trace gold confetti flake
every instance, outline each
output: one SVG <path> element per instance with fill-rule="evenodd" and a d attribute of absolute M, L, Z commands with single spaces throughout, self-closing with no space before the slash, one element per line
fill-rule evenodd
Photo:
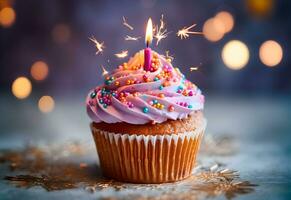
<path fill-rule="evenodd" d="M 60 148 L 55 146 L 46 148 L 28 147 L 21 150 L 13 151 L 4 150 L 0 151 L 0 164 L 5 163 L 10 164 L 14 163 L 14 168 L 10 171 L 7 167 L 7 175 L 4 179 L 8 182 L 18 187 L 24 188 L 41 187 L 49 191 L 73 189 L 82 187 L 87 191 L 91 193 L 97 193 L 109 189 L 115 191 L 133 191 L 127 198 L 136 199 L 203 199 L 206 197 L 214 197 L 230 199 L 235 197 L 253 192 L 256 185 L 244 180 L 240 179 L 238 171 L 233 170 L 226 168 L 224 164 L 216 163 L 210 166 L 201 165 L 195 168 L 194 172 L 191 177 L 177 183 L 151 184 L 133 184 L 123 183 L 109 179 L 102 178 L 95 164 L 88 162 L 76 162 L 76 156 L 80 156 L 79 151 L 88 154 L 88 145 L 76 143 L 62 145 Z M 150 190 L 155 194 L 160 194 L 155 196 L 142 192 Z M 63 157 L 56 160 L 55 157 L 56 152 Z M 107 198 L 116 198 L 114 195 Z M 95 153 L 93 149 L 89 149 L 92 151 Z"/>

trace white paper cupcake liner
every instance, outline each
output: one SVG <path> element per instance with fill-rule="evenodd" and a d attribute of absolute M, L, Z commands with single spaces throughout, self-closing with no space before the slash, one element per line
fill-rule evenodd
<path fill-rule="evenodd" d="M 133 135 L 118 133 L 114 133 L 101 130 L 94 128 L 91 124 L 91 128 L 99 157 L 102 170 L 105 176 L 118 180 L 123 181 L 139 183 L 157 183 L 177 181 L 188 177 L 193 169 L 200 144 L 202 138 L 206 127 L 206 120 L 204 119 L 200 126 L 193 131 L 183 133 L 162 135 L 151 135 L 133 134 Z"/>

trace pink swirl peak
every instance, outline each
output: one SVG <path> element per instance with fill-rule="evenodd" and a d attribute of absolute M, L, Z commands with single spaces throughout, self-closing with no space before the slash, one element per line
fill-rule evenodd
<path fill-rule="evenodd" d="M 97 87 L 90 92 L 86 101 L 88 114 L 93 121 L 98 123 L 102 121 L 108 123 L 126 122 L 132 124 L 161 123 L 169 119 L 175 120 L 185 118 L 194 111 L 203 109 L 204 103 L 204 97 L 199 89 L 192 83 L 184 78 L 186 77 L 180 72 L 178 68 L 174 68 L 164 57 L 159 55 L 154 51 L 150 71 L 143 70 L 144 58 L 143 51 L 139 51 L 135 56 L 112 72 L 107 75 L 103 85 Z"/>

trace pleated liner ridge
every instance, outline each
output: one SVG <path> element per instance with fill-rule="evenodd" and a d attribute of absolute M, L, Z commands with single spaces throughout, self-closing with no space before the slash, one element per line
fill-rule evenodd
<path fill-rule="evenodd" d="M 186 178 L 190 175 L 195 163 L 201 140 L 205 130 L 206 122 L 204 122 L 203 125 L 192 132 L 166 135 L 132 135 L 106 132 L 95 128 L 91 125 L 92 131 L 100 161 L 102 172 L 107 177 L 126 182 L 139 183 L 158 183 L 178 181 Z"/>

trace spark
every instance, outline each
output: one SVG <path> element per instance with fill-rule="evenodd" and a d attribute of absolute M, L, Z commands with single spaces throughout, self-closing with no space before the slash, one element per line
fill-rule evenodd
<path fill-rule="evenodd" d="M 161 16 L 160 23 L 160 27 L 162 30 L 165 26 L 165 23 L 163 19 L 163 14 Z"/>
<path fill-rule="evenodd" d="M 102 69 L 103 73 L 102 71 L 102 76 L 104 76 L 108 74 L 108 72 L 102 64 L 101 67 Z"/>
<path fill-rule="evenodd" d="M 167 32 L 167 29 L 166 29 L 162 31 L 161 32 L 161 27 L 160 29 L 158 28 L 157 27 L 158 31 L 155 36 L 156 40 L 157 38 L 156 45 L 158 45 L 161 40 L 166 38 L 170 32 Z"/>
<path fill-rule="evenodd" d="M 192 72 L 193 71 L 197 71 L 198 69 L 198 67 L 190 67 L 190 71 Z"/>
<path fill-rule="evenodd" d="M 157 25 L 155 28 L 156 35 L 155 33 L 154 37 L 158 40 L 156 42 L 156 46 L 158 45 L 161 40 L 166 38 L 170 32 L 167 32 L 167 29 L 165 29 L 165 23 L 163 17 L 163 16 L 162 14 L 160 21 L 160 26 Z"/>
<path fill-rule="evenodd" d="M 135 29 L 130 25 L 128 23 L 125 17 L 123 15 L 123 25 L 130 29 L 131 30 Z"/>
<path fill-rule="evenodd" d="M 95 45 L 96 49 L 97 48 L 96 54 L 97 56 L 100 52 L 102 54 L 103 51 L 105 47 L 104 44 L 104 42 L 98 42 L 93 35 L 91 38 L 89 38 Z"/>
<path fill-rule="evenodd" d="M 137 41 L 141 38 L 139 37 L 134 37 L 127 35 L 126 34 L 125 40 L 128 41 Z"/>
<path fill-rule="evenodd" d="M 193 71 L 197 71 L 202 64 L 201 62 L 199 65 L 200 66 L 191 67 L 189 68 L 191 72 Z"/>
<path fill-rule="evenodd" d="M 123 51 L 114 55 L 119 58 L 124 58 L 128 56 L 128 52 L 129 51 L 125 50 Z"/>
<path fill-rule="evenodd" d="M 177 32 L 177 36 L 181 38 L 179 39 L 184 39 L 188 38 L 190 34 L 194 35 L 195 34 L 202 34 L 202 32 L 196 32 L 189 30 L 195 27 L 196 25 L 197 24 L 192 24 L 192 25 L 188 27 L 184 27 L 180 30 Z"/>
<path fill-rule="evenodd" d="M 170 53 L 168 49 L 166 52 L 165 58 L 170 60 L 170 61 L 174 60 L 174 57 L 170 55 Z"/>

